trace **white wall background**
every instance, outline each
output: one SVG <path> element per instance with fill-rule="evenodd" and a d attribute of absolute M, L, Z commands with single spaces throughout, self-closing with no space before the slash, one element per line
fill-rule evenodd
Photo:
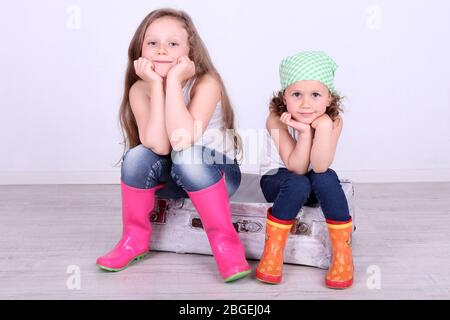
<path fill-rule="evenodd" d="M 345 125 L 333 168 L 341 172 L 341 176 L 359 181 L 435 181 L 450 180 L 450 18 L 450 2 L 442 0 L 410 0 L 278 1 L 238 0 L 216 1 L 193 0 L 189 1 L 49 0 L 32 1 L 19 0 L 0 2 L 0 93 L 0 184 L 27 183 L 118 183 L 119 169 L 113 165 L 121 157 L 122 147 L 117 118 L 129 43 L 138 25 L 145 15 L 156 8 L 168 6 L 187 11 L 192 17 L 215 63 L 224 79 L 235 107 L 238 125 L 242 129 L 262 129 L 267 113 L 267 105 L 272 92 L 278 89 L 278 63 L 284 56 L 305 50 L 324 50 L 340 64 L 335 81 L 337 88 L 347 97 L 344 117 Z M 246 163 L 243 170 L 253 170 L 256 164 Z"/>

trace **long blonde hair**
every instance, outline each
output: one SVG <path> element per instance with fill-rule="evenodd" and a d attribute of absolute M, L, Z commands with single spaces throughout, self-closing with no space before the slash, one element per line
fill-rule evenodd
<path fill-rule="evenodd" d="M 128 49 L 128 62 L 125 76 L 124 91 L 119 113 L 119 117 L 120 125 L 123 137 L 124 153 L 129 149 L 141 144 L 136 120 L 132 112 L 129 100 L 129 93 L 131 86 L 140 78 L 136 75 L 133 62 L 141 56 L 145 33 L 150 24 L 159 18 L 168 17 L 174 18 L 181 22 L 188 35 L 188 41 L 190 49 L 189 54 L 189 58 L 194 62 L 196 69 L 195 77 L 201 77 L 202 75 L 209 74 L 216 78 L 220 85 L 221 89 L 221 102 L 223 110 L 223 124 L 225 129 L 229 129 L 233 135 L 234 147 L 236 154 L 242 154 L 242 143 L 240 138 L 235 129 L 235 120 L 232 106 L 222 79 L 212 62 L 208 52 L 195 27 L 189 15 L 185 12 L 167 8 L 154 10 L 146 16 L 137 29 L 132 39 Z"/>

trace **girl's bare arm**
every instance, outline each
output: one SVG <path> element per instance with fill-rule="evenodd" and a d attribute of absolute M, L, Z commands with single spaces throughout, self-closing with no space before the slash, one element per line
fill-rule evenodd
<path fill-rule="evenodd" d="M 149 83 L 142 80 L 139 80 L 131 86 L 129 97 L 131 108 L 136 120 L 138 128 L 140 140 L 142 144 L 156 153 L 161 155 L 165 155 L 171 153 L 171 147 L 165 125 L 164 91 L 162 83 L 155 83 L 150 86 Z"/>
<path fill-rule="evenodd" d="M 307 131 L 301 133 L 297 141 L 295 141 L 289 133 L 287 125 L 280 121 L 279 117 L 275 114 L 270 114 L 266 122 L 266 127 L 270 134 L 279 152 L 280 157 L 288 170 L 302 175 L 307 173 L 309 165 L 311 145 L 312 144 L 311 131 L 305 130 Z"/>

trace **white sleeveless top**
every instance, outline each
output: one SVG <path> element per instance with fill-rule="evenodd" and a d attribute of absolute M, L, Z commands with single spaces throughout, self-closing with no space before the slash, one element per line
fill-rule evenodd
<path fill-rule="evenodd" d="M 203 134 L 194 144 L 207 147 L 215 150 L 220 152 L 224 154 L 228 157 L 233 160 L 235 159 L 235 155 L 233 137 L 229 132 L 228 134 L 223 124 L 223 119 L 222 104 L 220 99 L 216 106 L 213 114 L 210 120 L 206 129 Z M 187 82 L 183 88 L 183 95 L 186 106 L 188 106 L 190 102 L 190 97 L 192 88 L 197 78 L 190 78 Z"/>
<path fill-rule="evenodd" d="M 286 166 L 280 156 L 277 148 L 274 142 L 272 137 L 266 129 L 263 141 L 263 145 L 261 153 L 261 157 L 260 174 L 264 175 L 269 171 L 273 169 L 286 168 Z M 288 131 L 292 138 L 296 141 L 298 140 L 298 132 L 294 129 L 288 125 Z M 313 167 L 309 164 L 308 171 Z"/>

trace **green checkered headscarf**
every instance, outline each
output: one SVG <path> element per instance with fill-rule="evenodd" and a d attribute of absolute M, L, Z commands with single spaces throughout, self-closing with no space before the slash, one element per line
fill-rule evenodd
<path fill-rule="evenodd" d="M 304 80 L 314 80 L 319 81 L 325 85 L 332 93 L 335 92 L 333 81 L 335 72 L 338 66 L 328 55 L 320 51 L 314 52 L 303 52 L 284 58 L 281 63 L 279 68 L 280 78 L 282 90 L 284 90 L 290 85 L 296 82 Z"/>

